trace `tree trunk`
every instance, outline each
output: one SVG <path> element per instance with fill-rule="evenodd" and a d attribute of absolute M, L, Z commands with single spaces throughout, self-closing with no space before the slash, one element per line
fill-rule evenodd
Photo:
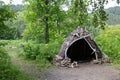
<path fill-rule="evenodd" d="M 45 23 L 46 27 L 45 30 L 45 43 L 48 43 L 49 41 L 49 29 L 48 18 L 49 10 L 48 9 L 48 5 L 49 1 L 47 0 L 45 0 L 46 9 L 45 14 Z"/>

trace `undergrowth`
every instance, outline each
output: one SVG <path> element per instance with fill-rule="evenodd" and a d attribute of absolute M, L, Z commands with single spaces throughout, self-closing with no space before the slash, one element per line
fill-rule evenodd
<path fill-rule="evenodd" d="M 105 30 L 100 32 L 100 35 L 96 37 L 96 40 L 98 44 L 102 51 L 103 52 L 107 54 L 110 58 L 113 64 L 119 64 L 120 62 L 120 44 L 119 46 L 120 42 L 120 26 L 114 27 L 116 26 L 112 27 L 111 27 Z"/>
<path fill-rule="evenodd" d="M 48 44 L 40 43 L 42 44 L 31 42 L 31 41 L 23 44 L 23 54 L 22 54 L 25 58 L 26 59 L 30 60 L 34 60 L 39 63 L 41 67 L 46 67 L 50 66 L 52 62 L 54 57 L 55 57 L 56 54 L 58 54 L 61 44 L 57 42 L 49 43 Z"/>
<path fill-rule="evenodd" d="M 10 57 L 7 52 L 4 48 L 4 46 L 8 44 L 9 42 L 10 41 L 6 41 L 0 40 L 0 80 L 27 80 L 28 79 L 27 76 L 24 75 L 24 73 L 20 72 L 20 70 L 16 67 L 12 65 L 10 61 Z"/>

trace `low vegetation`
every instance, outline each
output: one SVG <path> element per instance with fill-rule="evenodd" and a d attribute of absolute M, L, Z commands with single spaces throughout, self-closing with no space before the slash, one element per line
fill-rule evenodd
<path fill-rule="evenodd" d="M 28 79 L 27 76 L 23 75 L 25 74 L 21 72 L 20 71 L 17 67 L 13 66 L 11 62 L 10 61 L 10 57 L 7 52 L 4 48 L 4 46 L 8 44 L 10 42 L 8 41 L 0 41 L 0 80 L 27 80 Z"/>
<path fill-rule="evenodd" d="M 111 58 L 112 62 L 112 63 L 117 64 L 119 64 L 120 62 L 120 44 L 119 46 L 120 42 L 120 26 L 119 25 L 117 26 L 112 26 L 103 31 L 100 32 L 100 36 L 99 34 L 96 38 L 96 40 L 100 47 L 103 53 L 104 52 L 105 53 Z"/>
<path fill-rule="evenodd" d="M 24 57 L 24 59 L 29 60 L 33 60 L 38 63 L 40 63 L 39 66 L 41 67 L 45 67 L 50 66 L 52 62 L 55 55 L 58 54 L 59 50 L 61 46 L 61 42 L 56 42 L 58 41 L 47 43 L 49 44 L 40 43 L 42 44 L 33 41 L 23 42 L 24 41 L 19 41 L 19 44 L 17 46 L 21 51 L 18 52 L 18 55 Z M 18 42 L 17 40 L 16 42 Z M 14 42 L 15 44 L 15 41 Z"/>

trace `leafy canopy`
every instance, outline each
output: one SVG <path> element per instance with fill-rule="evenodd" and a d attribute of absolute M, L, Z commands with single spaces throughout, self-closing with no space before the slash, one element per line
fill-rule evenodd
<path fill-rule="evenodd" d="M 11 20 L 12 20 L 13 17 L 14 19 L 14 12 L 10 9 L 10 5 L 5 5 L 3 1 L 0 1 L 0 32 L 1 36 L 0 34 L 0 39 L 12 39 L 10 38 L 14 35 L 12 35 L 13 31 L 13 29 L 11 29 L 7 26 L 5 24 L 6 21 Z M 9 36 L 8 37 L 8 35 L 9 35 Z"/>

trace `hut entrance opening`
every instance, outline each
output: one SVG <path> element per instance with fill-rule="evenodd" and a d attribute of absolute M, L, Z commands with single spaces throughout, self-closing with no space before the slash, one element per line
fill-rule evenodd
<path fill-rule="evenodd" d="M 79 38 L 81 39 L 78 39 L 71 43 L 69 47 L 67 48 L 65 53 L 67 57 L 74 61 L 89 61 L 93 59 L 97 59 L 96 58 L 94 51 L 88 41 L 84 38 Z"/>

